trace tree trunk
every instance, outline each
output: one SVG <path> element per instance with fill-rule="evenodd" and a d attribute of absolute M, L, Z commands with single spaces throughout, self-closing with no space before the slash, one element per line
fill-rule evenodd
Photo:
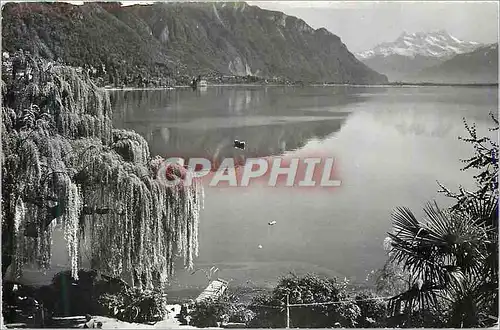
<path fill-rule="evenodd" d="M 14 212 L 11 207 L 11 191 L 4 191 L 4 195 L 2 209 L 3 207 L 5 211 L 4 215 L 5 217 L 2 222 L 2 280 L 3 280 L 9 267 L 12 262 L 14 251 L 13 241 L 14 227 Z"/>

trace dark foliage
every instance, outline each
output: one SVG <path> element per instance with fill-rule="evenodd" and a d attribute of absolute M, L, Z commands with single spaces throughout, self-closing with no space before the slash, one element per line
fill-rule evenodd
<path fill-rule="evenodd" d="M 375 294 L 369 291 L 365 291 L 357 294 L 355 298 L 357 304 L 360 310 L 360 314 L 357 320 L 356 326 L 360 328 L 378 328 L 386 326 L 387 318 L 387 302 L 381 299 Z"/>
<path fill-rule="evenodd" d="M 167 312 L 166 299 L 163 293 L 156 291 L 143 291 L 136 288 L 126 288 L 126 289 L 114 294 L 105 293 L 99 297 L 99 305 L 102 306 L 102 310 L 104 314 L 127 322 L 141 323 L 154 322 L 163 320 Z"/>
<path fill-rule="evenodd" d="M 341 283 L 332 278 L 323 278 L 316 275 L 310 274 L 301 277 L 292 274 L 282 278 L 270 295 L 263 295 L 254 299 L 249 308 L 257 314 L 250 323 L 251 327 L 283 327 L 286 325 L 285 302 L 286 296 L 289 295 L 289 304 L 310 303 L 335 302 L 335 304 L 297 307 L 291 307 L 290 314 L 290 327 L 326 328 L 332 327 L 337 323 L 345 327 L 354 327 L 360 315 L 360 307 L 348 296 L 345 283 Z"/>
<path fill-rule="evenodd" d="M 147 323 L 162 320 L 167 312 L 166 301 L 164 294 L 154 291 L 142 291 L 136 288 L 132 288 L 122 280 L 103 275 L 95 271 L 80 270 L 78 274 L 79 280 L 73 279 L 70 271 L 61 272 L 55 276 L 51 285 L 33 289 L 27 295 L 34 298 L 43 304 L 47 311 L 48 315 L 57 316 L 104 315 L 129 322 Z"/>
<path fill-rule="evenodd" d="M 188 314 L 189 324 L 198 327 L 216 327 L 227 322 L 242 323 L 246 324 L 254 318 L 255 314 L 249 309 L 246 304 L 240 302 L 240 295 L 238 294 L 226 291 L 226 293 L 219 298 L 215 299 L 209 299 L 195 303 L 188 307 Z"/>
<path fill-rule="evenodd" d="M 224 298 L 215 300 L 209 299 L 196 303 L 191 307 L 191 311 L 189 313 L 189 324 L 198 327 L 202 328 L 207 327 L 218 327 L 221 322 L 228 321 L 231 308 L 229 304 Z"/>
<path fill-rule="evenodd" d="M 48 310 L 44 308 L 43 303 L 40 299 L 39 289 L 29 286 L 7 281 L 2 281 L 2 315 L 6 324 L 13 323 L 24 323 L 31 327 L 38 327 L 43 323 L 47 324 L 47 320 L 49 315 Z M 15 286 L 17 290 L 13 290 Z"/>
<path fill-rule="evenodd" d="M 67 271 L 56 274 L 51 285 L 39 290 L 39 295 L 45 306 L 55 315 L 62 316 L 83 315 L 88 314 L 93 315 L 102 313 L 102 309 L 98 302 L 98 298 L 104 294 L 117 294 L 128 289 L 128 285 L 121 280 L 100 274 L 95 271 L 80 270 L 78 273 L 79 279 L 75 280 L 71 277 L 71 272 Z"/>

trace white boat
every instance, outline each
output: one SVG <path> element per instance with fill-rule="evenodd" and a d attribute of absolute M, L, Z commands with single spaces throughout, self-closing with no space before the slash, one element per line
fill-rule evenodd
<path fill-rule="evenodd" d="M 199 87 L 207 87 L 208 85 L 206 80 L 200 80 L 198 84 Z"/>

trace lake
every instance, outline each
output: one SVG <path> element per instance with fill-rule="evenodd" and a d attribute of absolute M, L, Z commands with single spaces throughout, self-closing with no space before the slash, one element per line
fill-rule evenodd
<path fill-rule="evenodd" d="M 195 262 L 201 268 L 219 267 L 219 272 L 215 275 L 240 285 L 272 286 L 278 277 L 289 271 L 318 273 L 349 278 L 358 283 L 363 283 L 368 273 L 383 266 L 386 256 L 382 244 L 391 226 L 391 212 L 397 206 L 408 206 L 419 216 L 426 202 L 434 200 L 445 206 L 452 202 L 438 193 L 437 180 L 451 188 L 473 185 L 472 173 L 462 172 L 460 160 L 473 154 L 471 146 L 457 139 L 466 133 L 462 117 L 477 124 L 478 131 L 486 134 L 491 122 L 488 112 L 498 110 L 498 88 L 474 87 L 271 87 L 226 86 L 194 91 L 190 89 L 110 91 L 114 113 L 114 126 L 136 130 L 148 141 L 152 155 L 158 154 L 164 157 L 205 157 L 211 159 L 277 156 L 326 155 L 336 158 L 334 175 L 343 183 L 336 189 L 285 187 L 205 187 L 205 206 L 200 219 L 200 255 Z M 204 284 L 206 280 L 202 272 L 191 273 L 179 271 L 172 285 L 180 288 Z M 246 142 L 245 152 L 232 147 L 235 138 Z M 276 221 L 276 225 L 268 226 L 269 221 Z"/>

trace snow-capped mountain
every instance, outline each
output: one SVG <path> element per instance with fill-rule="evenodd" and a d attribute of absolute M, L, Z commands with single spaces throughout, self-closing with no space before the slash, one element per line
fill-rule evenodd
<path fill-rule="evenodd" d="M 359 59 L 367 59 L 376 56 L 382 56 L 399 55 L 403 56 L 414 57 L 418 55 L 432 57 L 448 57 L 459 54 L 470 52 L 481 46 L 478 42 L 464 41 L 452 36 L 444 30 L 427 33 L 422 32 L 416 33 L 403 33 L 393 42 L 387 42 L 379 44 L 375 48 L 356 54 Z"/>
<path fill-rule="evenodd" d="M 434 32 L 402 33 L 395 41 L 382 43 L 370 50 L 362 52 L 356 54 L 356 57 L 368 66 L 378 72 L 387 75 L 390 81 L 413 81 L 408 77 L 414 77 L 416 73 L 430 67 L 436 66 L 457 55 L 471 52 L 484 45 L 479 43 L 470 41 L 464 41 L 452 36 L 444 30 Z"/>

